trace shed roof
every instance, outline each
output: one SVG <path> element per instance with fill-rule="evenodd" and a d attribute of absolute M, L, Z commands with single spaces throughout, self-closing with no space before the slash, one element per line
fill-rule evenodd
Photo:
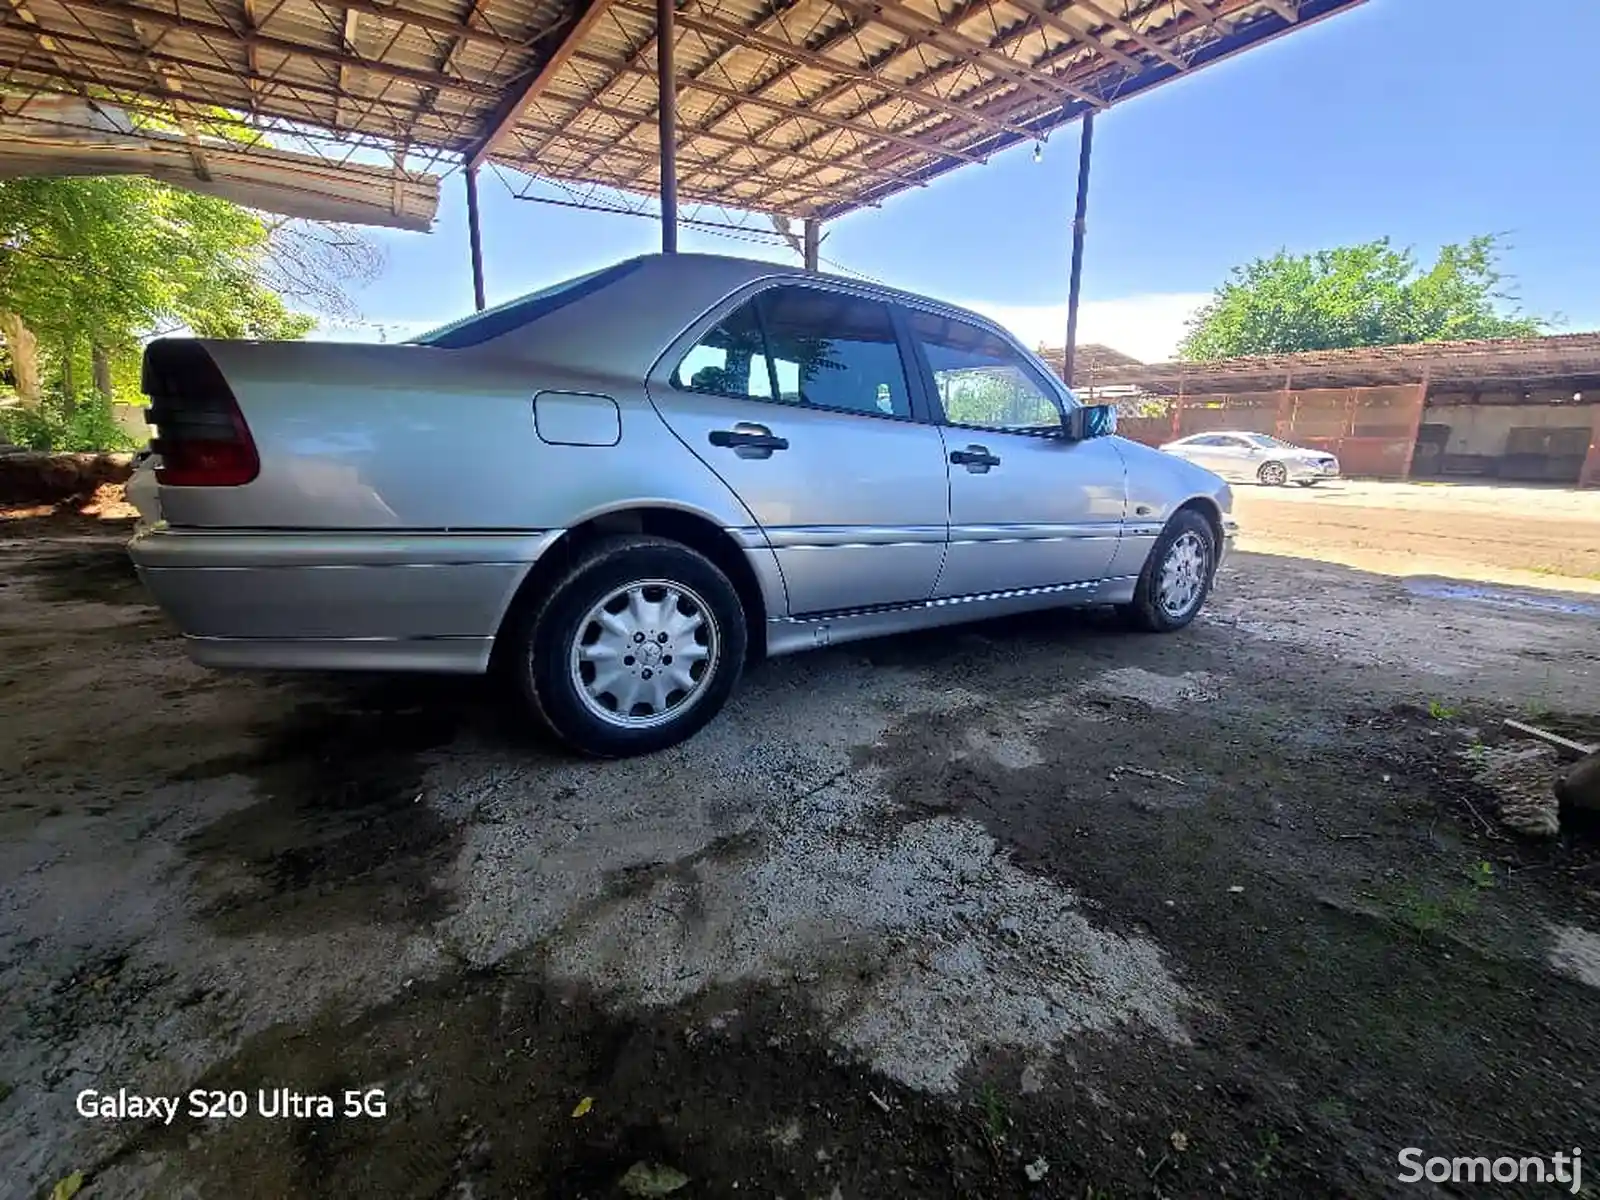
<path fill-rule="evenodd" d="M 1151 392 L 1200 394 L 1235 391 L 1261 391 L 1285 388 L 1380 386 L 1428 381 L 1434 384 L 1492 382 L 1520 383 L 1600 377 L 1600 332 L 1540 337 L 1422 343 L 1246 357 L 1204 362 L 1171 362 L 1109 366 L 1088 380 L 1080 368 L 1080 383 L 1091 382 L 1096 386 L 1137 386 Z M 1061 351 L 1045 351 L 1046 361 L 1060 362 Z"/>
<path fill-rule="evenodd" d="M 686 199 L 795 216 L 835 216 L 883 199 L 1165 82 L 1362 2 L 1343 0 L 680 0 L 677 15 L 679 190 Z M 655 8 L 649 0 L 0 0 L 0 94 L 73 93 L 174 112 L 199 125 L 207 106 L 377 143 L 507 164 L 547 178 L 653 193 L 657 190 Z"/>

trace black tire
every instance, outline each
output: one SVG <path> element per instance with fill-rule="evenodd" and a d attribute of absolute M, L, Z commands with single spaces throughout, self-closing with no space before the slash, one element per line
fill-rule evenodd
<path fill-rule="evenodd" d="M 1285 486 L 1289 481 L 1287 469 L 1283 463 L 1273 460 L 1262 464 L 1257 470 L 1257 481 L 1266 486 Z"/>
<path fill-rule="evenodd" d="M 734 586 L 713 562 L 683 544 L 657 537 L 628 535 L 604 538 L 583 548 L 567 572 L 548 590 L 528 605 L 516 627 L 507 663 L 532 714 L 570 748 L 594 757 L 622 757 L 657 752 L 691 737 L 721 711 L 738 680 L 747 651 L 748 635 L 744 611 Z M 598 716 L 573 677 L 574 642 L 599 627 L 588 619 L 592 610 L 616 590 L 648 581 L 647 592 L 660 596 L 659 583 L 675 584 L 702 602 L 717 646 L 696 682 L 695 698 L 676 717 L 642 714 L 637 719 L 659 720 L 657 724 L 626 726 Z"/>
<path fill-rule="evenodd" d="M 1187 626 L 1203 607 L 1214 578 L 1217 562 L 1217 534 L 1211 523 L 1196 511 L 1186 509 L 1176 513 L 1163 530 L 1141 570 L 1132 602 L 1118 609 L 1131 627 L 1148 632 L 1171 632 Z M 1204 547 L 1205 558 L 1197 592 L 1188 607 L 1177 613 L 1170 612 L 1161 602 L 1158 592 L 1160 571 L 1174 547 L 1187 533 L 1198 536 Z"/>

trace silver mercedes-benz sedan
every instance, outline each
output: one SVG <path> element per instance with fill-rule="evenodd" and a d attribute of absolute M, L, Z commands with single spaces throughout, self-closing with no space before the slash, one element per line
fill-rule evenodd
<path fill-rule="evenodd" d="M 483 672 L 500 665 L 514 677 L 532 715 L 576 749 L 601 756 L 650 752 L 688 737 L 721 709 L 748 658 L 1015 612 L 1069 605 L 1116 605 L 1140 629 L 1178 630 L 1201 609 L 1232 532 L 1230 488 L 1212 472 L 1114 436 L 1114 410 L 1083 404 L 1005 331 L 979 316 L 929 299 L 763 262 L 684 254 L 636 258 L 469 317 L 402 346 L 160 339 L 145 354 L 159 519 L 144 523 L 130 549 L 145 584 L 182 630 L 195 660 L 217 667 Z"/>
<path fill-rule="evenodd" d="M 1297 446 L 1266 434 L 1249 431 L 1212 431 L 1193 435 L 1160 445 L 1161 450 L 1207 468 L 1225 479 L 1256 482 L 1270 486 L 1284 486 L 1291 481 L 1308 488 L 1320 481 L 1339 477 L 1340 469 L 1337 457 L 1327 452 Z"/>

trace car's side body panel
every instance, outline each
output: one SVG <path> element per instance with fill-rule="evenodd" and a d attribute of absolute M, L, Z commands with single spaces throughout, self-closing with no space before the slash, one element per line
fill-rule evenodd
<path fill-rule="evenodd" d="M 892 603 L 927 598 L 938 576 L 945 551 L 946 490 L 941 437 L 933 426 L 680 391 L 652 379 L 651 390 L 667 424 L 691 453 L 740 497 L 777 556 L 794 612 L 825 611 L 851 605 Z M 789 443 L 787 448 L 758 455 L 710 443 L 711 434 L 753 424 Z"/>
<path fill-rule="evenodd" d="M 671 388 L 673 356 L 737 297 L 778 280 L 936 309 L 934 302 L 764 264 L 684 256 L 646 261 L 620 281 L 534 323 L 465 347 L 206 342 L 259 450 L 259 475 L 239 487 L 159 487 L 160 521 L 142 527 L 130 550 L 151 592 L 184 630 L 196 660 L 219 666 L 483 671 L 513 599 L 538 563 L 575 527 L 665 509 L 723 532 L 746 558 L 764 602 L 769 653 L 1035 608 L 1126 601 L 1162 522 L 1181 504 L 1198 498 L 1225 514 L 1228 490 L 1203 470 L 1112 437 L 1079 442 L 983 434 L 1028 442 L 1002 457 L 1036 459 L 1034 471 L 992 476 L 953 512 L 948 450 L 971 433 L 929 422 L 924 379 L 908 366 L 918 419 L 906 420 L 688 393 Z M 711 444 L 711 432 L 755 421 L 788 441 L 790 449 L 761 458 Z"/>
<path fill-rule="evenodd" d="M 1103 438 L 1074 443 L 1059 439 L 948 427 L 942 430 L 949 450 L 981 446 L 999 459 L 998 465 L 978 473 L 955 466 L 950 471 L 950 546 L 935 596 L 939 599 L 1098 581 L 1106 575 L 1121 540 L 1125 505 L 1124 465 L 1115 440 Z"/>
<path fill-rule="evenodd" d="M 680 387 L 672 377 L 682 357 L 719 322 L 775 285 L 815 288 L 869 300 L 879 299 L 872 289 L 850 284 L 833 287 L 813 279 L 779 275 L 737 289 L 690 324 L 653 365 L 648 381 L 649 396 L 676 437 L 743 501 L 776 557 L 786 588 L 788 613 L 817 613 L 843 608 L 921 601 L 931 594 L 944 562 L 948 505 L 943 443 L 937 429 L 924 421 L 861 413 L 846 413 L 785 402 L 719 395 Z M 787 443 L 782 449 L 760 451 L 713 444 L 713 435 L 747 427 L 769 433 Z"/>

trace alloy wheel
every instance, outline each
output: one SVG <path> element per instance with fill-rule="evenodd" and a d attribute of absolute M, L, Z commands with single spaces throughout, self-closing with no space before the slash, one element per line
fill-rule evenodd
<path fill-rule="evenodd" d="M 678 718 L 700 699 L 720 660 L 721 642 L 714 614 L 700 595 L 682 584 L 664 580 L 643 580 L 617 587 L 595 604 L 579 624 L 569 655 L 572 684 L 587 709 L 602 720 L 619 728 L 638 729 L 657 727 Z"/>

